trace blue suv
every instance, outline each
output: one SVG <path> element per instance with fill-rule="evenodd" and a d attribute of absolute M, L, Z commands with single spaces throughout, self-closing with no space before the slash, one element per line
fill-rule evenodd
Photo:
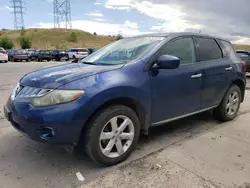
<path fill-rule="evenodd" d="M 234 119 L 244 99 L 246 79 L 245 74 L 246 64 L 239 59 L 229 41 L 215 37 L 191 33 L 167 33 L 163 34 L 153 34 L 127 38 L 112 43 L 100 49 L 89 56 L 75 63 L 46 67 L 28 74 L 23 77 L 17 85 L 4 108 L 5 116 L 17 130 L 34 140 L 62 144 L 72 144 L 84 150 L 93 161 L 106 165 L 113 165 L 125 160 L 135 147 L 138 141 L 140 133 L 146 134 L 151 126 L 155 126 L 205 111 L 213 109 L 215 116 L 222 121 L 228 121 Z"/>

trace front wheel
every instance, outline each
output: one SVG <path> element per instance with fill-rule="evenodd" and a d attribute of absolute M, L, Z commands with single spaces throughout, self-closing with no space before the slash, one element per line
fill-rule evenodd
<path fill-rule="evenodd" d="M 225 95 L 221 103 L 214 111 L 215 117 L 220 120 L 224 121 L 228 121 L 232 120 L 236 117 L 240 107 L 242 96 L 240 88 L 236 85 L 232 85 L 228 90 Z"/>
<path fill-rule="evenodd" d="M 121 162 L 125 160 L 133 150 L 138 142 L 140 131 L 140 124 L 137 116 L 135 112 L 131 109 L 125 106 L 118 105 L 116 106 L 112 106 L 99 112 L 92 119 L 87 126 L 82 137 L 81 141 L 87 154 L 93 161 L 106 166 L 114 165 Z"/>

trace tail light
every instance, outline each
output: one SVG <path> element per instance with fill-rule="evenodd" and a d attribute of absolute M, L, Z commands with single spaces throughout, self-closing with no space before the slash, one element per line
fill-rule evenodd
<path fill-rule="evenodd" d="M 245 72 L 247 71 L 247 63 L 244 61 L 242 61 L 242 65 Z"/>
<path fill-rule="evenodd" d="M 7 54 L 7 52 L 5 51 L 1 51 L 2 54 Z"/>

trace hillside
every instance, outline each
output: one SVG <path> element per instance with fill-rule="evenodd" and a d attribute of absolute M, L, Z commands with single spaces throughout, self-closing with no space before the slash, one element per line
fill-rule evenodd
<path fill-rule="evenodd" d="M 250 50 L 250 45 L 244 45 L 234 44 L 235 49 L 240 50 Z"/>
<path fill-rule="evenodd" d="M 66 49 L 76 47 L 77 47 L 100 48 L 115 40 L 115 37 L 109 36 L 102 36 L 94 35 L 90 33 L 84 31 L 78 30 L 53 29 L 27 29 L 26 32 L 26 36 L 27 36 L 31 37 L 32 41 L 32 48 L 41 49 L 55 49 L 57 45 L 57 47 Z M 20 48 L 19 44 L 20 30 L 7 30 L 5 31 L 0 31 L 0 37 L 2 36 L 6 36 L 12 40 L 13 40 L 15 46 L 13 47 L 18 48 Z M 71 42 L 69 41 L 69 37 L 72 31 L 76 32 L 77 36 L 77 42 Z"/>
<path fill-rule="evenodd" d="M 55 29 L 27 29 L 26 31 L 26 35 L 32 38 L 32 48 L 41 49 L 55 49 L 56 47 L 66 49 L 76 47 L 98 48 L 102 47 L 115 40 L 115 37 L 111 36 L 104 36 L 94 35 L 90 33 L 80 30 L 75 30 Z M 21 31 L 19 30 L 8 30 L 4 31 L 0 31 L 0 37 L 2 36 L 6 36 L 10 38 L 14 42 L 15 46 L 15 48 L 20 48 L 19 43 L 19 39 Z M 69 37 L 72 31 L 76 32 L 77 36 L 77 42 L 73 42 L 69 41 Z M 234 47 L 237 49 L 241 49 L 250 50 L 250 45 L 236 45 L 235 43 Z"/>

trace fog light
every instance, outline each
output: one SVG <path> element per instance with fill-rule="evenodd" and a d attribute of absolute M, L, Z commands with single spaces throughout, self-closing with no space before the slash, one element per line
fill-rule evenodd
<path fill-rule="evenodd" d="M 49 127 L 43 127 L 41 128 L 40 128 L 38 132 L 40 133 L 40 138 L 44 140 L 49 140 L 53 139 L 54 135 L 55 137 L 55 132 L 53 128 Z"/>

